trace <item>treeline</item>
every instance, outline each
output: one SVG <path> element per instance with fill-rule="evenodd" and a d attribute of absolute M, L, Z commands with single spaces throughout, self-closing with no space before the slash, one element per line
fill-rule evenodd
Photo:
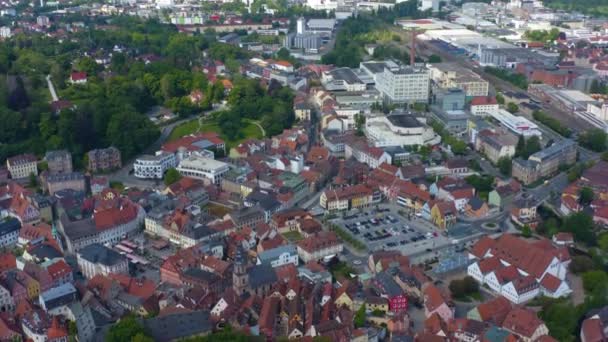
<path fill-rule="evenodd" d="M 538 121 L 550 128 L 559 134 L 567 138 L 571 136 L 572 132 L 570 129 L 562 125 L 561 122 L 554 118 L 549 116 L 541 111 L 533 111 L 533 118 Z"/>
<path fill-rule="evenodd" d="M 510 72 L 504 69 L 489 67 L 485 67 L 484 71 L 488 73 L 506 81 L 522 89 L 527 89 L 528 83 L 526 77 L 523 75 Z"/>
<path fill-rule="evenodd" d="M 577 0 L 545 0 L 544 4 L 550 8 L 564 10 L 569 12 L 574 11 L 578 11 L 587 14 L 603 16 L 608 15 L 608 0 L 587 0 L 583 1 Z"/>

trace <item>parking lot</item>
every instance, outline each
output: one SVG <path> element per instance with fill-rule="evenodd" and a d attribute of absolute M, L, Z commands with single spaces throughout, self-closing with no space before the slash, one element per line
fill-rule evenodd
<path fill-rule="evenodd" d="M 450 239 L 444 236 L 441 231 L 425 220 L 415 217 L 408 218 L 401 215 L 396 207 L 390 206 L 381 206 L 377 208 L 369 208 L 365 210 L 346 214 L 342 217 L 334 219 L 333 223 L 347 230 L 355 237 L 367 246 L 370 251 L 389 250 L 399 250 L 405 255 L 411 255 L 431 252 L 450 244 Z"/>

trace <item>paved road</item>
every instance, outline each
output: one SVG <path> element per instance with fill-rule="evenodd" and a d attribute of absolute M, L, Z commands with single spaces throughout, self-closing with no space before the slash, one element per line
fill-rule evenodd
<path fill-rule="evenodd" d="M 56 92 L 55 88 L 51 80 L 51 76 L 50 74 L 46 76 L 46 79 L 49 90 L 50 93 L 53 101 L 58 101 L 59 99 Z"/>

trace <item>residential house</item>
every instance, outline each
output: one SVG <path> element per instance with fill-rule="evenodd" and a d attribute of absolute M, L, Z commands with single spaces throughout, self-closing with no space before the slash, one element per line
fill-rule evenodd
<path fill-rule="evenodd" d="M 526 342 L 537 341 L 541 336 L 548 335 L 549 331 L 547 327 L 542 320 L 539 319 L 533 311 L 525 308 L 514 308 L 509 312 L 502 325 L 502 327 L 519 337 L 522 341 Z"/>
<path fill-rule="evenodd" d="M 469 200 L 465 207 L 465 213 L 468 217 L 479 218 L 485 217 L 489 213 L 489 208 L 486 202 L 479 198 L 480 197 L 475 196 Z"/>
<path fill-rule="evenodd" d="M 47 163 L 49 173 L 53 174 L 58 173 L 73 173 L 72 158 L 71 153 L 66 150 L 54 150 L 52 151 L 47 151 L 45 155 L 44 159 Z"/>
<path fill-rule="evenodd" d="M 424 299 L 425 317 L 429 318 L 432 315 L 436 313 L 440 316 L 443 321 L 448 322 L 454 318 L 454 309 L 451 304 L 436 286 L 432 284 L 429 284 L 423 289 Z"/>
<path fill-rule="evenodd" d="M 434 205 L 431 210 L 431 222 L 441 229 L 448 229 L 456 223 L 458 213 L 454 204 L 454 202 L 441 201 L 437 201 Z"/>
<path fill-rule="evenodd" d="M 343 246 L 342 242 L 338 238 L 334 232 L 320 232 L 302 240 L 297 243 L 298 254 L 305 264 L 311 261 L 317 261 L 327 257 L 337 255 L 342 252 Z"/>
<path fill-rule="evenodd" d="M 513 201 L 511 211 L 511 220 L 518 225 L 521 226 L 527 225 L 533 228 L 538 224 L 537 211 L 538 201 L 531 195 L 526 192 Z"/>
<path fill-rule="evenodd" d="M 373 280 L 374 286 L 378 291 L 382 297 L 387 299 L 389 303 L 389 310 L 395 313 L 403 311 L 407 311 L 408 303 L 407 297 L 405 293 L 397 283 L 388 271 L 377 273 Z"/>
<path fill-rule="evenodd" d="M 87 153 L 88 159 L 88 170 L 92 172 L 99 172 L 117 169 L 122 167 L 121 156 L 120 151 L 116 148 L 112 146 L 104 149 L 98 149 L 92 150 Z"/>

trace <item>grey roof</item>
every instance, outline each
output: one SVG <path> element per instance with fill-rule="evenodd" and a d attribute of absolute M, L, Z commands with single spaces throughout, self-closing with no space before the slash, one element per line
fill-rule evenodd
<path fill-rule="evenodd" d="M 191 336 L 201 335 L 210 332 L 213 327 L 210 318 L 209 311 L 196 311 L 192 312 L 171 314 L 144 320 L 143 324 L 147 333 L 151 335 L 152 339 L 156 341 L 169 341 L 183 338 Z"/>
<path fill-rule="evenodd" d="M 334 69 L 329 72 L 332 76 L 335 79 L 339 80 L 343 80 L 348 83 L 351 84 L 362 83 L 362 82 L 352 69 L 345 67 L 343 68 L 338 68 Z"/>
<path fill-rule="evenodd" d="M 100 244 L 95 243 L 85 247 L 78 252 L 79 256 L 80 257 L 92 263 L 97 263 L 109 266 L 115 265 L 122 262 L 126 261 L 126 257 L 115 251 Z"/>
<path fill-rule="evenodd" d="M 472 198 L 471 198 L 468 203 L 473 210 L 477 210 L 481 208 L 483 205 L 484 203 L 485 202 L 478 197 L 476 196 Z"/>
<path fill-rule="evenodd" d="M 281 203 L 276 199 L 276 195 L 273 193 L 256 190 L 251 193 L 246 197 L 246 201 L 251 202 L 260 206 L 266 211 L 274 211 L 280 207 Z"/>
<path fill-rule="evenodd" d="M 386 63 L 384 62 L 372 61 L 370 62 L 366 62 L 362 63 L 363 66 L 373 73 L 376 74 L 383 72 L 385 67 L 386 67 Z"/>
<path fill-rule="evenodd" d="M 274 270 L 269 264 L 260 264 L 262 265 L 257 265 L 253 267 L 248 270 L 249 279 L 249 283 L 251 288 L 255 289 L 266 285 L 275 283 L 278 279 Z"/>
<path fill-rule="evenodd" d="M 79 180 L 84 182 L 85 177 L 82 173 L 78 172 L 73 172 L 71 173 L 49 174 L 46 179 L 48 183 L 62 182 L 67 181 Z"/>
<path fill-rule="evenodd" d="M 59 251 L 47 244 L 37 244 L 39 245 L 35 245 L 27 252 L 30 254 L 41 260 L 48 259 L 52 259 L 64 257 L 63 256 Z"/>
<path fill-rule="evenodd" d="M 401 127 L 406 127 L 410 128 L 417 127 L 421 127 L 422 125 L 413 115 L 403 114 L 392 114 L 387 116 L 387 118 L 393 125 Z"/>
<path fill-rule="evenodd" d="M 20 230 L 21 226 L 21 225 L 20 221 L 15 218 L 10 217 L 12 218 L 7 218 L 0 222 L 0 236 L 3 236 Z"/>
<path fill-rule="evenodd" d="M 576 146 L 576 144 L 573 140 L 565 139 L 555 143 L 548 147 L 542 150 L 537 152 L 530 156 L 530 159 L 537 159 L 540 161 L 561 155 L 562 152 L 566 149 L 572 148 Z"/>
<path fill-rule="evenodd" d="M 382 291 L 386 294 L 390 296 L 397 296 L 403 294 L 403 291 L 395 281 L 391 275 L 386 272 L 381 272 L 376 275 L 375 279 Z"/>
<path fill-rule="evenodd" d="M 45 156 L 44 159 L 48 161 L 50 160 L 59 159 L 64 159 L 71 158 L 71 154 L 66 150 L 53 150 L 45 152 Z"/>
<path fill-rule="evenodd" d="M 50 289 L 46 291 L 41 294 L 41 300 L 44 301 L 47 311 L 52 309 L 58 307 L 74 302 L 77 298 L 77 291 L 75 287 L 70 283 L 66 283 L 64 284 Z"/>
<path fill-rule="evenodd" d="M 291 255 L 297 255 L 297 250 L 295 246 L 290 244 L 291 245 L 285 245 L 265 251 L 259 254 L 258 257 L 261 263 L 266 263 L 272 261 L 276 259 L 281 255 L 285 253 L 289 253 Z"/>

